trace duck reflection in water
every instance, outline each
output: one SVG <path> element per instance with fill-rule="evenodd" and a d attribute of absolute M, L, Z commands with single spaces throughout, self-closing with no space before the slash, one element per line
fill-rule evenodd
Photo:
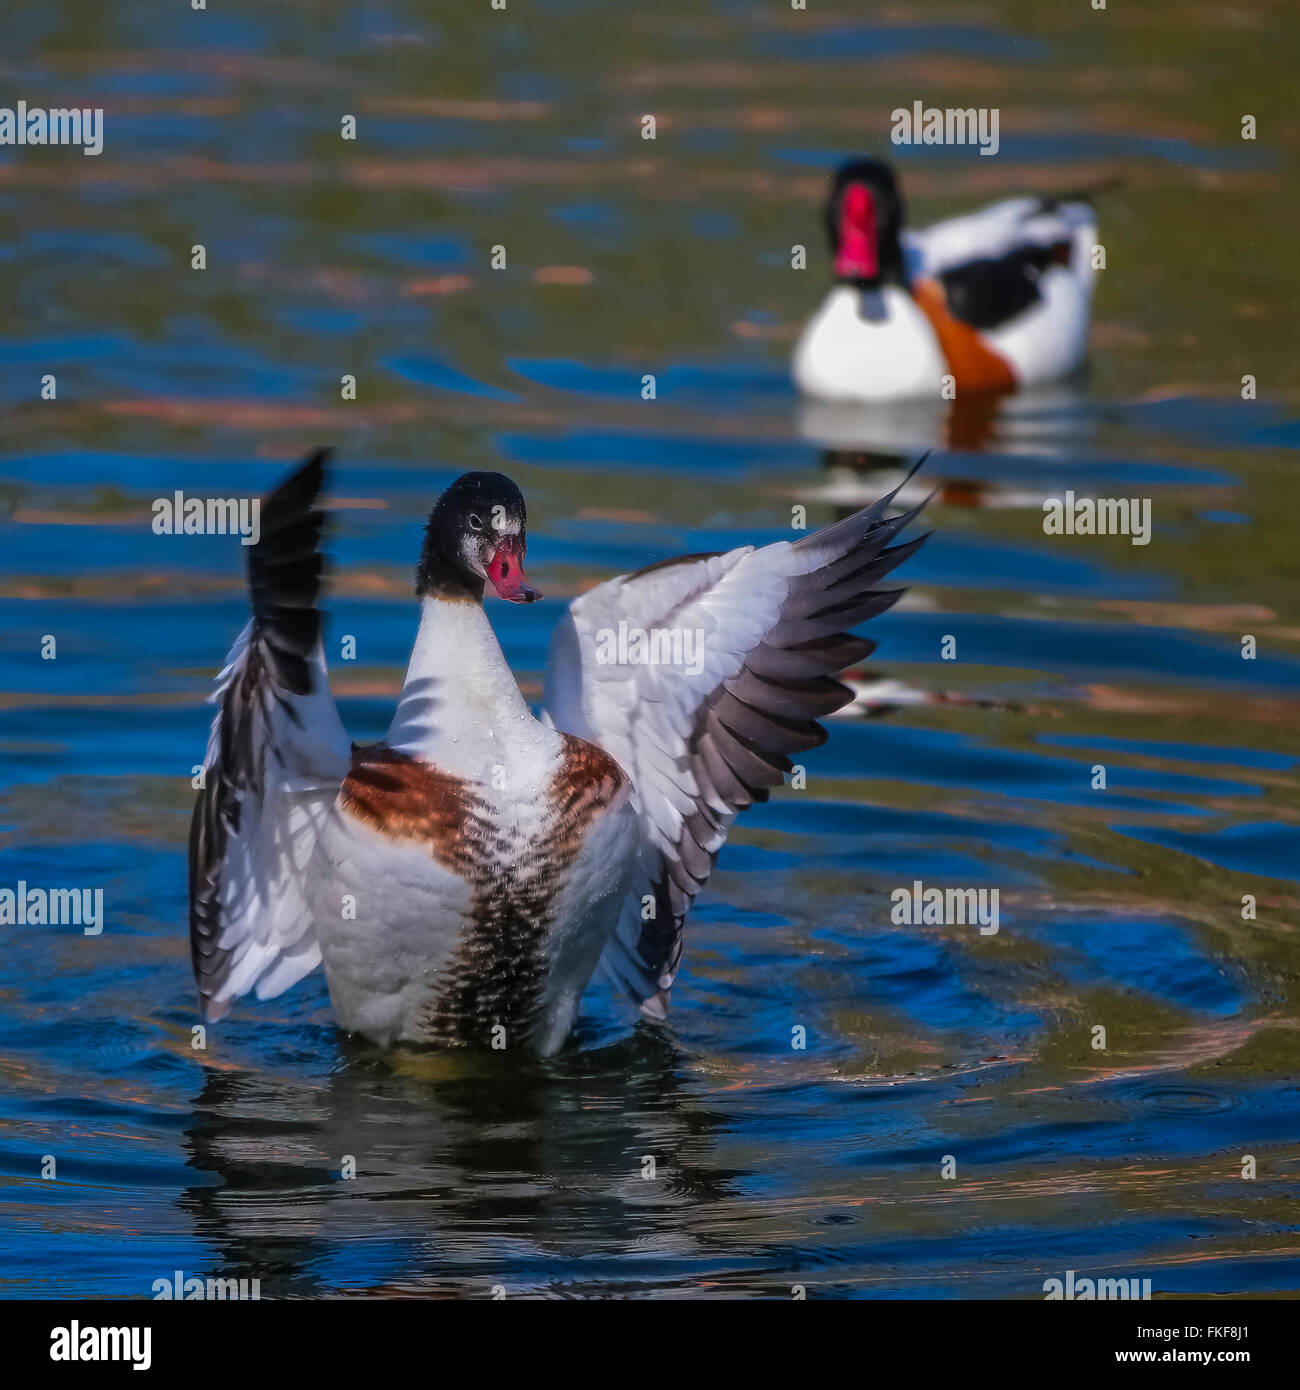
<path fill-rule="evenodd" d="M 345 1284 L 373 1296 L 465 1297 L 501 1286 L 510 1294 L 564 1288 L 570 1263 L 582 1259 L 584 1287 L 591 1292 L 592 1262 L 609 1261 L 610 1292 L 638 1278 L 629 1251 L 646 1251 L 644 1272 L 662 1280 L 666 1266 L 698 1260 L 720 1243 L 697 1217 L 699 1209 L 737 1201 L 736 1173 L 720 1166 L 715 1150 L 720 1121 L 694 1100 L 685 1079 L 686 1057 L 662 1031 L 644 1023 L 628 1038 L 609 1047 L 568 1051 L 549 1061 L 417 1048 L 379 1049 L 321 1028 L 339 1042 L 340 1062 L 324 1089 L 288 1074 L 208 1068 L 184 1139 L 192 1167 L 205 1177 L 180 1194 L 178 1204 L 212 1252 L 212 1273 L 225 1278 L 260 1278 L 264 1298 L 312 1296 Z"/>

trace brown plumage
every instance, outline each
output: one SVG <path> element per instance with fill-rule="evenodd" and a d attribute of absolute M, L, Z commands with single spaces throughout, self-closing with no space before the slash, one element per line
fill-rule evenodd
<path fill-rule="evenodd" d="M 597 813 L 610 807 L 621 792 L 628 787 L 628 779 L 614 758 L 596 745 L 568 734 L 562 734 L 563 750 L 562 760 L 551 781 L 547 800 L 555 809 L 554 843 L 567 864 L 580 847 L 588 826 Z"/>
<path fill-rule="evenodd" d="M 448 774 L 380 743 L 356 750 L 351 770 L 339 791 L 341 808 L 390 838 L 424 840 L 440 863 L 463 877 L 469 878 L 483 840 L 481 825 L 486 808 L 464 779 Z"/>
<path fill-rule="evenodd" d="M 340 792 L 340 807 L 387 837 L 424 843 L 436 859 L 470 885 L 471 903 L 461 936 L 424 1016 L 424 1039 L 439 1046 L 489 1046 L 496 1024 L 527 1035 L 536 1020 L 548 968 L 544 940 L 553 920 L 556 893 L 581 846 L 592 821 L 625 794 L 629 782 L 617 762 L 600 748 L 566 733 L 561 758 L 549 785 L 545 804 L 551 809 L 541 833 L 526 847 L 516 842 L 514 829 L 499 823 L 488 800 L 472 784 L 382 744 L 358 750 Z"/>

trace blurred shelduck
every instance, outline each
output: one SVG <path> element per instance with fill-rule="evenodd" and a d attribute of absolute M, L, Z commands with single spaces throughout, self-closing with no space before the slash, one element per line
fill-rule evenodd
<path fill-rule="evenodd" d="M 917 231 L 905 228 L 905 210 L 893 171 L 882 160 L 864 159 L 847 162 L 835 175 L 825 215 L 833 256 L 835 283 L 797 341 L 792 372 L 799 391 L 822 400 L 872 402 L 939 396 L 944 377 L 953 377 L 957 394 L 1004 392 L 1065 377 L 1085 361 L 1094 283 L 1093 249 L 1097 236 L 1096 216 L 1087 194 L 1016 198 Z"/>

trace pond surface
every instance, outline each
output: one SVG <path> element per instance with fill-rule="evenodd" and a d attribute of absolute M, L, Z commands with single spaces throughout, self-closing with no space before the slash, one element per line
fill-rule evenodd
<path fill-rule="evenodd" d="M 209 10 L 81 0 L 6 17 L 0 90 L 31 105 L 103 105 L 105 153 L 0 148 L 0 882 L 103 889 L 106 929 L 0 926 L 0 1294 L 142 1298 L 172 1273 L 260 1278 L 262 1295 L 740 1296 L 1034 1298 L 1064 1273 L 1151 1278 L 1155 1295 L 1271 1295 L 1300 1288 L 1300 935 L 1300 484 L 1297 479 L 1295 34 L 1282 5 L 1156 3 L 1051 16 L 1029 0 L 924 6 L 566 3 L 213 5 Z M 337 446 L 329 654 L 345 723 L 359 741 L 385 732 L 415 627 L 410 582 L 423 517 L 440 489 L 467 467 L 508 471 L 530 499 L 530 570 L 549 602 L 490 611 L 527 693 L 536 698 L 550 629 L 568 598 L 601 579 L 674 554 L 787 537 L 793 505 L 819 525 L 876 496 L 924 446 L 933 540 L 906 566 L 907 599 L 870 628 L 881 646 L 795 789 L 742 817 L 694 914 L 668 1028 L 631 1024 L 618 1000 L 594 990 L 572 1047 L 552 1063 L 372 1050 L 338 1033 L 319 974 L 271 1004 L 241 1006 L 194 1050 L 184 848 L 211 677 L 245 617 L 241 549 L 232 539 L 154 536 L 155 497 L 259 493 L 315 443 Z M 901 176 L 918 223 L 1012 192 L 1126 178 L 1105 200 L 1092 370 L 1086 381 L 1007 405 L 849 414 L 799 406 L 785 372 L 792 339 L 827 281 L 819 199 L 838 158 L 885 142 L 892 108 L 1000 103 L 1002 151 L 902 150 Z M 1043 534 L 1042 501 L 1065 493 L 1151 499 L 1151 542 Z M 892 893 L 915 883 L 999 890 L 999 932 L 891 921 Z"/>

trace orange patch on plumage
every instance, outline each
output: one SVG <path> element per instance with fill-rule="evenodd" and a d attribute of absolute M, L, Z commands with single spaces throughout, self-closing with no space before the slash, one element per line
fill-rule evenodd
<path fill-rule="evenodd" d="M 944 291 L 940 283 L 931 279 L 919 279 L 913 288 L 915 300 L 931 324 L 950 372 L 955 379 L 959 392 L 1006 392 L 1016 389 L 1017 381 L 1009 363 L 983 340 L 975 328 L 955 318 L 948 309 Z"/>
<path fill-rule="evenodd" d="M 381 744 L 354 750 L 352 767 L 339 792 L 342 808 L 389 838 L 414 839 L 427 842 L 440 862 L 462 873 L 474 851 L 468 831 L 478 805 L 465 780 L 446 773 Z"/>
<path fill-rule="evenodd" d="M 600 747 L 568 734 L 562 734 L 563 746 L 562 759 L 550 783 L 549 800 L 555 810 L 554 844 L 560 857 L 566 860 L 575 852 L 588 825 L 597 813 L 609 807 L 628 786 L 628 779 L 617 762 Z"/>

